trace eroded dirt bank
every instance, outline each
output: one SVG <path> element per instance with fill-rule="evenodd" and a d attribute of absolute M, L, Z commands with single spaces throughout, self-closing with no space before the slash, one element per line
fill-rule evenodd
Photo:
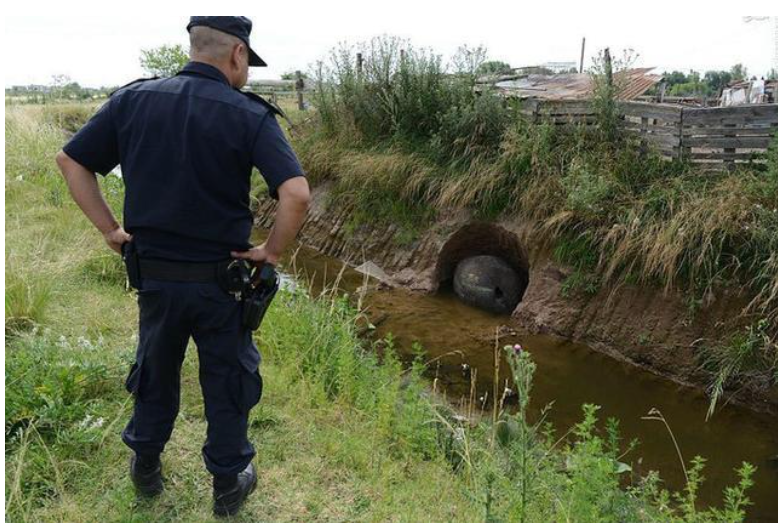
<path fill-rule="evenodd" d="M 601 288 L 592 293 L 572 291 L 565 283 L 572 270 L 555 262 L 541 240 L 533 237 L 531 224 L 509 221 L 481 222 L 462 212 L 442 219 L 410 243 L 403 243 L 397 227 L 380 225 L 352 225 L 349 209 L 327 205 L 327 186 L 315 188 L 312 209 L 301 233 L 302 243 L 328 255 L 333 256 L 392 285 L 423 292 L 433 292 L 450 280 L 457 263 L 466 257 L 483 254 L 500 256 L 528 278 L 528 284 L 522 300 L 512 314 L 513 325 L 537 333 L 549 333 L 585 343 L 598 351 L 687 385 L 704 387 L 709 378 L 700 367 L 700 353 L 703 347 L 717 342 L 742 323 L 739 314 L 749 298 L 737 289 L 723 289 L 691 308 L 689 297 L 676 291 L 628 285 Z M 756 410 L 778 415 L 778 389 L 762 383 L 747 383 L 728 399 Z M 276 203 L 268 198 L 259 202 L 256 221 L 259 227 L 270 227 Z"/>

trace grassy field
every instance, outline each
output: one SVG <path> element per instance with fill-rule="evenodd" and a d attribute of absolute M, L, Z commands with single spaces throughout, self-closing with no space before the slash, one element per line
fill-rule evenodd
<path fill-rule="evenodd" d="M 256 444 L 259 485 L 238 521 L 740 521 L 744 517 L 752 467 L 744 463 L 735 486 L 725 492 L 719 509 L 703 509 L 695 502 L 703 463 L 689 464 L 689 481 L 685 492 L 665 492 L 656 473 L 641 477 L 631 474 L 614 419 L 600 424 L 595 406 L 584 406 L 581 423 L 565 435 L 555 435 L 545 423 L 528 421 L 524 415 L 530 396 L 534 366 L 528 353 L 508 348 L 519 400 L 514 413 L 497 412 L 498 423 L 469 423 L 433 398 L 421 376 L 423 354 L 415 366 L 405 369 L 394 356 L 390 339 L 371 346 L 357 337 L 358 314 L 345 298 L 330 293 L 314 299 L 300 290 L 281 293 L 257 337 L 263 355 L 264 397 L 251 414 L 250 436 Z M 7 107 L 6 123 L 6 512 L 8 521 L 210 521 L 210 479 L 199 457 L 205 429 L 194 351 L 184 364 L 182 410 L 163 462 L 167 490 L 157 501 L 137 501 L 127 475 L 128 452 L 118 436 L 131 410 L 131 399 L 122 386 L 135 350 L 137 313 L 134 294 L 127 292 L 119 257 L 111 253 L 72 202 L 52 158 L 86 110 L 83 106 Z M 111 175 L 100 182 L 114 210 L 121 210 L 122 183 Z"/>

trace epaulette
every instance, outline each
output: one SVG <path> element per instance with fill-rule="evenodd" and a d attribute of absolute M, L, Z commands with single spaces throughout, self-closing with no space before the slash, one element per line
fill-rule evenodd
<path fill-rule="evenodd" d="M 240 93 L 244 95 L 253 100 L 258 102 L 267 108 L 271 113 L 276 114 L 284 119 L 288 123 L 290 128 L 290 132 L 294 133 L 296 129 L 294 124 L 289 118 L 283 111 L 280 107 L 275 104 L 252 92 L 239 90 Z"/>
<path fill-rule="evenodd" d="M 240 93 L 244 95 L 253 100 L 258 102 L 267 108 L 272 112 L 286 119 L 287 118 L 283 111 L 275 104 L 252 92 L 239 90 Z"/>
<path fill-rule="evenodd" d="M 160 78 L 159 76 L 152 76 L 154 77 L 146 78 L 140 78 L 132 81 L 120 87 L 119 87 L 113 91 L 108 95 L 109 97 L 113 95 L 115 93 L 125 88 L 135 84 L 138 83 L 152 80 L 156 80 Z"/>

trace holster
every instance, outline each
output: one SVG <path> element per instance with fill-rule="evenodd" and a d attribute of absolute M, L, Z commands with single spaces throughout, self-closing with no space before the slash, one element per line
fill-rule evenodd
<path fill-rule="evenodd" d="M 129 285 L 137 290 L 141 289 L 141 283 L 140 262 L 137 251 L 137 247 L 133 241 L 124 242 L 121 247 L 122 257 L 127 274 Z"/>
<path fill-rule="evenodd" d="M 274 267 L 269 264 L 265 264 L 260 270 L 257 280 L 257 285 L 244 293 L 242 322 L 244 327 L 248 328 L 253 331 L 258 329 L 279 287 L 279 281 Z"/>

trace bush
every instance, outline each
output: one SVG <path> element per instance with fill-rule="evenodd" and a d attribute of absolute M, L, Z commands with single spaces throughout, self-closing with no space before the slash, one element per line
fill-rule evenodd
<path fill-rule="evenodd" d="M 92 104 L 49 104 L 42 107 L 42 122 L 60 129 L 68 135 L 75 134 L 91 117 L 97 108 Z"/>
<path fill-rule="evenodd" d="M 452 106 L 441 115 L 440 125 L 431 142 L 431 146 L 441 163 L 450 163 L 465 169 L 471 165 L 476 159 L 494 156 L 498 152 L 509 121 L 509 114 L 500 98 L 488 92 L 462 105 Z"/>
<path fill-rule="evenodd" d="M 441 57 L 428 50 L 414 48 L 409 41 L 394 37 L 383 36 L 353 47 L 342 46 L 332 51 L 327 64 L 320 62 L 317 72 L 317 85 L 316 104 L 325 133 L 331 137 L 347 134 L 355 141 L 377 144 L 386 139 L 403 141 L 410 144 L 431 139 L 441 128 L 440 118 L 452 107 L 461 107 L 474 100 L 471 76 L 447 77 Z M 357 71 L 356 60 L 357 52 L 363 56 L 363 70 Z"/>
<path fill-rule="evenodd" d="M 69 431 L 80 432 L 89 428 L 98 417 L 98 405 L 110 391 L 118 392 L 120 379 L 116 368 L 112 373 L 106 364 L 106 357 L 99 344 L 81 337 L 73 344 L 63 337 L 55 341 L 47 334 L 34 333 L 17 339 L 6 353 L 6 374 L 11 377 L 6 393 L 6 439 L 16 442 L 25 428 L 34 425 L 37 432 L 48 442 L 68 436 Z"/>

